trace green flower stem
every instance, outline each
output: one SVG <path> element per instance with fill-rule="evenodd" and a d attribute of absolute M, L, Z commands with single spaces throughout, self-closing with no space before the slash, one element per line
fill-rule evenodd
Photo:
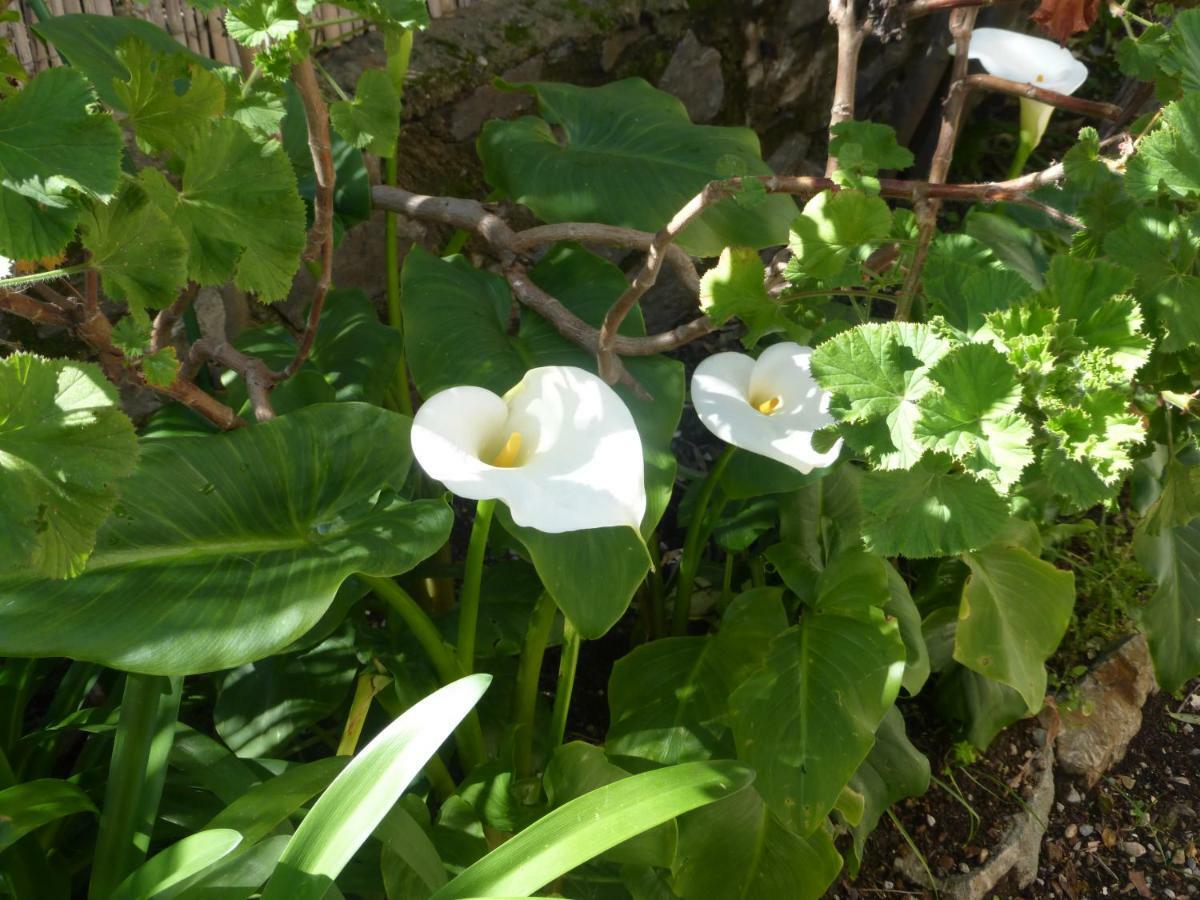
<path fill-rule="evenodd" d="M 0 288 L 13 288 L 22 286 L 65 277 L 86 271 L 90 268 L 88 264 L 79 264 L 46 271 L 23 275 L 0 278 Z"/>
<path fill-rule="evenodd" d="M 182 692 L 182 679 L 130 673 L 126 677 L 97 837 L 88 896 L 97 900 L 109 897 L 126 876 L 146 858 L 166 776 L 168 755 L 173 743 Z"/>
<path fill-rule="evenodd" d="M 581 645 L 580 635 L 568 618 L 564 617 L 564 629 L 562 650 L 554 704 L 551 716 L 548 747 L 548 753 L 561 745 L 565 736 L 567 720 Z"/>
<path fill-rule="evenodd" d="M 473 670 L 477 626 L 484 561 L 488 537 L 496 500 L 480 500 L 477 505 L 475 517 L 468 546 L 463 583 L 461 588 L 457 648 L 459 666 L 465 674 L 470 674 Z"/>
<path fill-rule="evenodd" d="M 397 214 L 388 210 L 385 214 L 385 256 L 388 323 L 403 336 L 403 323 L 397 243 Z M 413 41 L 413 32 L 405 30 L 398 33 L 390 30 L 385 37 L 385 45 L 387 53 L 387 71 L 398 94 L 402 96 L 404 82 L 407 75 Z M 413 414 L 411 397 L 408 387 L 408 374 L 405 348 L 402 341 L 396 376 L 396 398 L 399 402 L 399 412 L 409 416 Z M 384 161 L 386 183 L 390 186 L 397 186 L 399 146 L 396 152 Z"/>
<path fill-rule="evenodd" d="M 543 592 L 536 601 L 527 630 L 518 666 L 515 687 L 515 707 L 514 714 L 516 725 L 514 753 L 514 772 L 518 780 L 533 777 L 533 740 L 539 681 L 544 655 L 557 613 L 556 605 L 548 593 Z"/>
<path fill-rule="evenodd" d="M 695 506 L 686 536 L 676 586 L 673 616 L 673 634 L 679 636 L 686 635 L 695 578 L 699 568 L 703 548 L 711 528 L 708 513 L 708 507 L 734 451 L 732 445 L 727 445 L 713 465 L 705 479 Z"/>
<path fill-rule="evenodd" d="M 355 575 L 399 615 L 425 651 L 443 685 L 453 682 L 464 676 L 455 656 L 444 641 L 435 624 L 408 593 L 391 579 L 360 574 Z M 464 768 L 467 772 L 485 760 L 484 739 L 477 714 L 473 709 L 456 731 L 456 740 Z"/>

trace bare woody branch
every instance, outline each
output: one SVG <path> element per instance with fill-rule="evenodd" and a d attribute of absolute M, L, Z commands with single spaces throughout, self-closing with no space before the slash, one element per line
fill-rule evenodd
<path fill-rule="evenodd" d="M 837 63 L 833 98 L 830 116 L 830 130 L 840 123 L 854 118 L 858 63 L 858 59 L 863 41 L 868 31 L 867 26 L 858 24 L 855 12 L 855 0 L 829 0 L 829 20 L 837 29 Z M 830 155 L 827 160 L 826 175 L 832 175 L 837 167 L 837 159 Z"/>
<path fill-rule="evenodd" d="M 68 326 L 72 323 L 61 311 L 24 294 L 0 290 L 0 311 L 7 312 L 35 323 L 45 325 Z"/>
<path fill-rule="evenodd" d="M 329 125 L 328 109 L 322 97 L 311 57 L 307 57 L 293 68 L 293 78 L 304 107 L 309 144 L 317 185 L 314 203 L 314 220 L 306 252 L 306 258 L 319 258 L 320 269 L 305 329 L 294 357 L 284 369 L 274 375 L 276 380 L 285 380 L 293 375 L 304 363 L 312 349 L 324 304 L 332 279 L 333 255 L 333 218 L 335 174 Z"/>
<path fill-rule="evenodd" d="M 151 352 L 156 352 L 170 343 L 173 330 L 180 319 L 194 300 L 200 285 L 192 281 L 172 304 L 160 310 L 154 318 L 152 327 L 150 348 Z"/>
<path fill-rule="evenodd" d="M 944 183 L 948 175 L 959 130 L 970 90 L 966 79 L 969 65 L 969 44 L 979 8 L 970 7 L 953 10 L 950 18 L 949 29 L 954 41 L 955 52 L 950 87 L 944 103 L 938 141 L 932 158 L 928 180 L 931 186 Z M 897 302 L 895 317 L 898 321 L 906 321 L 910 315 L 914 296 L 918 288 L 930 244 L 936 231 L 937 216 L 940 205 L 939 199 L 930 192 L 916 201 L 916 215 L 918 226 L 918 236 L 912 263 Z"/>
<path fill-rule="evenodd" d="M 988 90 L 1013 96 L 1029 98 L 1057 108 L 1094 118 L 1111 121 L 1118 121 L 1123 115 L 1122 108 L 1114 104 L 1087 100 L 1040 88 L 1033 84 L 1013 81 L 988 74 L 972 74 L 965 77 L 967 88 Z"/>
<path fill-rule="evenodd" d="M 256 420 L 261 422 L 273 419 L 276 415 L 270 401 L 270 395 L 276 383 L 272 370 L 261 360 L 247 355 L 220 337 L 209 335 L 199 339 L 193 344 L 191 353 L 194 359 L 208 359 L 237 373 L 243 379 Z"/>
<path fill-rule="evenodd" d="M 988 7 L 1006 0 L 913 0 L 902 7 L 902 15 L 907 20 L 911 20 L 940 12 L 963 8 L 981 8 Z"/>

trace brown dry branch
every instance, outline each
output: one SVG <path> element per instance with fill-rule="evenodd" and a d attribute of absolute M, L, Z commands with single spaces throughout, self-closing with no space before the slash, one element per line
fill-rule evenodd
<path fill-rule="evenodd" d="M 69 319 L 59 310 L 24 294 L 15 292 L 0 291 L 0 311 L 8 312 L 37 324 L 67 326 L 71 324 Z"/>
<path fill-rule="evenodd" d="M 276 383 L 272 371 L 262 360 L 249 356 L 236 348 L 221 337 L 209 335 L 200 338 L 192 346 L 191 355 L 194 360 L 208 359 L 237 373 L 243 380 L 257 421 L 261 422 L 273 419 L 276 415 L 270 401 L 270 395 Z"/>
<path fill-rule="evenodd" d="M 293 68 L 293 79 L 305 111 L 308 139 L 317 184 L 314 205 L 314 218 L 305 255 L 310 259 L 319 257 L 320 269 L 305 329 L 294 357 L 283 370 L 272 376 L 278 381 L 289 379 L 304 364 L 313 346 L 321 314 L 332 280 L 334 242 L 333 225 L 335 171 L 332 154 L 328 109 L 322 97 L 311 57 L 306 58 Z"/>
<path fill-rule="evenodd" d="M 907 20 L 911 20 L 932 14 L 962 8 L 977 8 L 988 7 L 1000 2 L 1013 2 L 1013 0 L 913 0 L 903 6 L 902 16 Z"/>
<path fill-rule="evenodd" d="M 1054 107 L 1094 118 L 1117 122 L 1123 114 L 1121 107 L 1114 104 L 1087 100 L 1040 88 L 1033 84 L 1013 81 L 988 74 L 970 74 L 965 79 L 968 88 L 988 90 L 1013 96 L 1036 100 Z"/>
<path fill-rule="evenodd" d="M 869 25 L 858 23 L 855 12 L 855 0 L 829 0 L 829 20 L 837 29 L 837 63 L 833 99 L 831 107 L 829 127 L 831 131 L 837 124 L 854 119 L 858 59 L 862 44 L 869 30 Z M 837 159 L 829 155 L 826 168 L 826 175 L 832 175 L 837 167 Z"/>
<path fill-rule="evenodd" d="M 448 197 L 436 197 L 412 193 L 397 187 L 381 185 L 372 187 L 372 201 L 375 208 L 402 214 L 416 220 L 446 225 L 479 235 L 495 250 L 510 255 L 501 257 L 501 262 L 507 262 L 511 257 L 515 233 L 503 219 L 487 210 L 482 203 L 471 199 Z"/>
<path fill-rule="evenodd" d="M 959 130 L 970 90 L 966 79 L 969 65 L 969 46 L 978 8 L 958 8 L 951 13 L 949 27 L 955 46 L 955 56 L 952 66 L 952 79 L 943 107 L 939 137 L 931 163 L 928 181 L 931 186 L 944 183 L 948 175 Z M 915 204 L 918 234 L 913 260 L 897 303 L 895 318 L 899 321 L 906 321 L 910 316 L 914 297 L 918 288 L 930 245 L 935 233 L 940 203 L 931 190 Z"/>
<path fill-rule="evenodd" d="M 186 288 L 173 303 L 159 311 L 153 321 L 151 335 L 150 352 L 156 352 L 170 343 L 173 330 L 180 319 L 194 300 L 199 288 L 195 282 L 189 282 Z"/>

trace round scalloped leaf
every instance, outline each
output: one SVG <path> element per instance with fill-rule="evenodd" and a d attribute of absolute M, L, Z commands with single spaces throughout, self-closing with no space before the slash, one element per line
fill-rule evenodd
<path fill-rule="evenodd" d="M 0 571 L 34 573 L 54 579 L 78 575 L 92 551 L 97 532 L 117 501 L 117 481 L 132 472 L 138 453 L 133 425 L 117 405 L 117 392 L 94 364 L 42 358 L 20 352 L 0 361 L 0 497 Z"/>

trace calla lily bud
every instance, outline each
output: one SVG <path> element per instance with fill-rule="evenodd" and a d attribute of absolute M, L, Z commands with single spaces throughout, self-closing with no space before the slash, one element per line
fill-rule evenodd
<path fill-rule="evenodd" d="M 831 465 L 840 454 L 841 440 L 823 453 L 813 447 L 813 433 L 835 421 L 828 412 L 830 394 L 820 389 L 810 372 L 811 349 L 792 342 L 785 342 L 768 347 L 756 360 L 748 355 L 734 352 L 719 353 L 705 359 L 697 368 L 692 379 L 691 394 L 694 407 L 703 425 L 725 442 L 785 464 L 803 473 Z"/>
<path fill-rule="evenodd" d="M 594 374 L 575 367 L 553 366 L 532 369 L 503 398 L 484 388 L 469 386 L 451 388 L 430 397 L 415 415 L 412 430 L 412 449 L 423 470 L 460 496 L 475 500 L 498 499 L 507 505 L 516 524 L 552 534 L 618 525 L 638 529 L 645 512 L 644 461 L 640 436 L 630 412 L 612 388 Z"/>

